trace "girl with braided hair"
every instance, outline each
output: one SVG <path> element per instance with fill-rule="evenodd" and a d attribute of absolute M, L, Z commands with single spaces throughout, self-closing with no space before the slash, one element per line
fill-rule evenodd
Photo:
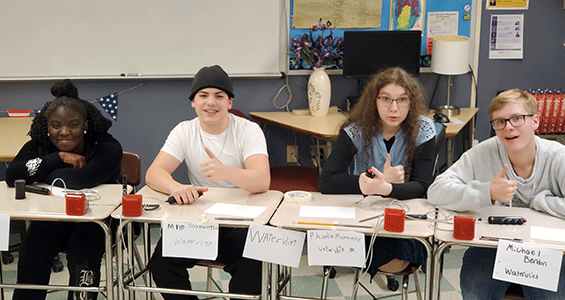
<path fill-rule="evenodd" d="M 100 111 L 90 103 L 79 98 L 77 88 L 69 79 L 55 83 L 50 92 L 56 97 L 53 101 L 47 102 L 41 111 L 34 119 L 29 133 L 31 140 L 24 145 L 6 171 L 6 181 L 9 186 L 13 186 L 16 179 L 25 179 L 27 184 L 38 182 L 51 184 L 54 179 L 62 178 L 68 188 L 77 189 L 94 187 L 106 183 L 118 183 L 120 179 L 120 170 L 122 151 L 120 143 L 109 134 L 108 129 L 112 126 L 111 121 L 101 115 Z M 100 269 L 101 259 L 104 252 L 104 232 L 98 224 L 90 223 L 32 221 L 22 242 L 19 254 L 17 282 L 24 284 L 48 284 L 53 258 L 60 252 L 66 250 L 70 277 L 69 286 L 98 286 L 100 278 Z M 46 290 L 31 290 L 15 289 L 13 299 L 46 299 Z M 69 292 L 68 299 L 96 299 L 98 293 Z"/>

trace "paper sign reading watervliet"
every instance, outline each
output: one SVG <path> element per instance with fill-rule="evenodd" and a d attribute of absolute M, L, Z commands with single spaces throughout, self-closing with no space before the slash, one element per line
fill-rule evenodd
<path fill-rule="evenodd" d="M 6 214 L 0 214 L 0 250 L 3 251 L 8 251 L 9 249 L 9 244 L 10 222 L 10 216 Z"/>
<path fill-rule="evenodd" d="M 243 253 L 243 257 L 259 260 L 295 268 L 299 267 L 300 260 L 305 239 L 305 233 L 268 226 L 252 224 L 249 228 Z"/>
<path fill-rule="evenodd" d="M 218 243 L 219 227 L 217 223 L 205 223 L 171 220 L 162 220 L 162 245 L 163 257 L 177 257 L 198 259 L 215 260 L 218 252 Z"/>
<path fill-rule="evenodd" d="M 557 291 L 563 252 L 557 250 L 534 247 L 530 245 L 503 240 L 500 240 L 498 245 L 492 278 L 505 281 L 552 291 Z"/>
<path fill-rule="evenodd" d="M 347 231 L 311 230 L 307 231 L 308 259 L 310 266 L 317 265 L 326 266 L 330 265 L 360 267 L 364 267 L 365 263 L 365 242 L 364 235 L 361 233 Z"/>

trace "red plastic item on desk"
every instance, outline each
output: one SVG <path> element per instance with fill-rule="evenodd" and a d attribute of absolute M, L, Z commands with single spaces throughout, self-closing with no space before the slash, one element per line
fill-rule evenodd
<path fill-rule="evenodd" d="M 475 235 L 475 217 L 469 216 L 454 216 L 454 225 L 453 236 L 455 239 L 466 240 L 473 240 Z"/>
<path fill-rule="evenodd" d="M 86 200 L 86 195 L 84 194 L 67 194 L 65 195 L 66 207 L 66 214 L 68 215 L 77 216 L 81 216 L 85 214 L 88 208 L 88 203 Z"/>
<path fill-rule="evenodd" d="M 128 194 L 122 196 L 122 212 L 123 216 L 132 217 L 142 216 L 141 215 L 143 210 L 142 207 L 142 195 L 138 195 L 134 194 L 132 195 Z"/>
<path fill-rule="evenodd" d="M 400 209 L 385 208 L 384 225 L 384 229 L 388 231 L 395 232 L 402 232 L 404 231 L 405 219 L 405 211 Z"/>

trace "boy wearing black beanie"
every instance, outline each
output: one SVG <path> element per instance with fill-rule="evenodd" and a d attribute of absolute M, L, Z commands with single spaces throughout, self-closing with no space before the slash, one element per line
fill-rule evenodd
<path fill-rule="evenodd" d="M 197 118 L 179 123 L 170 133 L 164 145 L 146 173 L 146 183 L 151 188 L 174 197 L 177 203 L 189 205 L 198 199 L 200 193 L 205 193 L 209 187 L 218 187 L 239 188 L 254 193 L 260 193 L 268 190 L 270 183 L 270 170 L 265 137 L 259 126 L 255 123 L 229 113 L 232 106 L 234 96 L 232 83 L 227 73 L 218 65 L 201 68 L 194 78 L 189 99 L 197 114 Z M 220 227 L 218 256 L 227 264 L 224 270 L 233 276 L 228 287 L 231 293 L 261 294 L 261 262 L 241 257 L 247 233 L 247 228 L 232 228 Z M 158 287 L 168 288 L 191 289 L 187 268 L 193 267 L 198 259 L 162 257 L 162 243 L 160 239 L 148 267 Z M 173 179 L 171 175 L 183 161 L 186 163 L 191 184 L 183 184 Z M 163 294 L 164 299 L 186 299 L 197 300 L 197 296 Z"/>

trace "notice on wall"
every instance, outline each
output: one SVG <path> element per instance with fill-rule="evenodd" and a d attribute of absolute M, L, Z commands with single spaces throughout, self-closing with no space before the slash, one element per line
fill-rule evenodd
<path fill-rule="evenodd" d="M 486 0 L 486 9 L 511 9 L 515 10 L 522 9 L 528 9 L 529 5 L 529 0 Z"/>
<path fill-rule="evenodd" d="M 523 40 L 524 14 L 506 14 L 504 15 L 491 15 L 490 28 L 489 59 L 523 59 Z"/>
<path fill-rule="evenodd" d="M 308 260 L 310 266 L 316 265 L 325 266 L 331 265 L 338 266 L 364 267 L 365 263 L 365 242 L 364 235 L 360 233 L 348 231 L 326 230 L 311 230 L 307 232 Z"/>
<path fill-rule="evenodd" d="M 505 281 L 552 291 L 557 291 L 563 253 L 562 251 L 557 250 L 534 247 L 530 245 L 504 240 L 500 240 L 498 245 L 493 273 L 493 278 Z"/>
<path fill-rule="evenodd" d="M 0 251 L 8 251 L 9 249 L 9 245 L 10 225 L 10 216 L 6 214 L 0 214 Z"/>
<path fill-rule="evenodd" d="M 305 239 L 305 233 L 268 226 L 252 224 L 249 228 L 243 253 L 243 257 L 259 260 L 295 268 L 299 267 L 303 247 Z"/>
<path fill-rule="evenodd" d="M 459 11 L 446 11 L 444 12 L 428 12 L 427 26 L 427 30 L 426 53 L 430 55 L 432 54 L 433 37 L 442 36 L 458 36 L 459 16 Z"/>
<path fill-rule="evenodd" d="M 218 253 L 218 245 L 219 227 L 217 223 L 206 223 L 171 220 L 162 220 L 162 235 L 163 257 L 176 257 L 200 259 L 215 260 Z"/>

